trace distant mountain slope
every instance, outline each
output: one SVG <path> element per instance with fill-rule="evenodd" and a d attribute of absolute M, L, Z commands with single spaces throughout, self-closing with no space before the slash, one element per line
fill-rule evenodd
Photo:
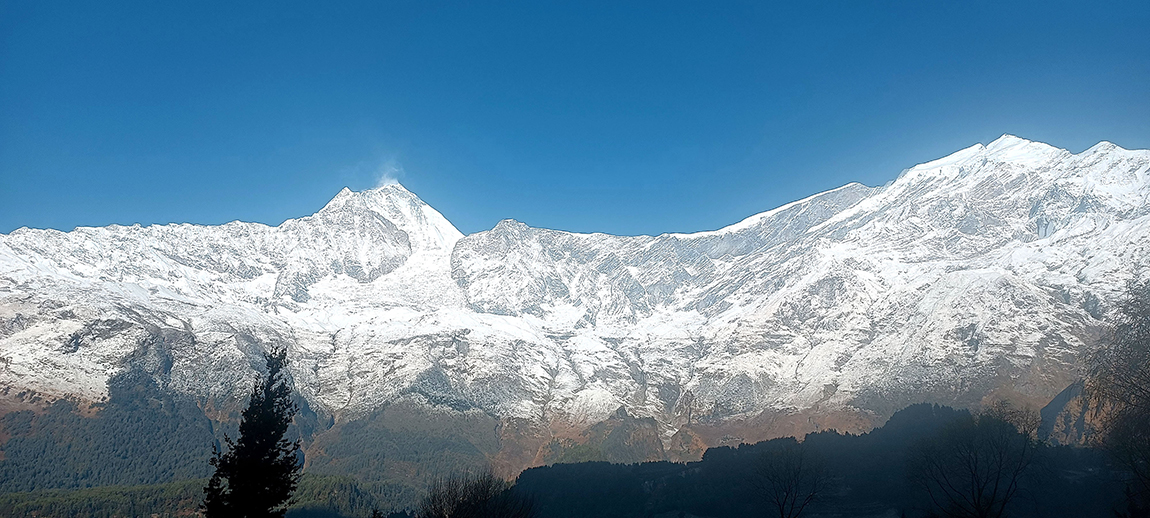
<path fill-rule="evenodd" d="M 1009 136 L 909 169 L 885 188 L 851 184 L 754 216 L 718 231 L 654 236 L 579 234 L 535 228 L 507 219 L 490 230 L 463 237 L 445 218 L 398 184 L 363 192 L 341 191 L 322 211 L 275 227 L 251 223 L 80 228 L 70 232 L 24 229 L 0 236 L 0 392 L 13 410 L 62 397 L 98 402 L 108 394 L 108 378 L 133 368 L 150 374 L 161 389 L 195 396 L 210 417 L 224 419 L 243 395 L 267 343 L 288 343 L 296 386 L 313 409 L 336 425 L 375 415 L 394 401 L 415 401 L 430 413 L 483 414 L 499 422 L 498 445 L 478 448 L 516 467 L 555 457 L 554 445 L 591 440 L 582 432 L 624 410 L 639 419 L 653 418 L 666 447 L 698 441 L 712 446 L 831 427 L 846 430 L 868 429 L 907 404 L 923 401 L 963 406 L 1002 396 L 1039 408 L 1074 381 L 1107 310 L 1129 280 L 1144 273 L 1150 236 L 1150 151 L 1127 151 L 1105 141 L 1079 154 Z"/>

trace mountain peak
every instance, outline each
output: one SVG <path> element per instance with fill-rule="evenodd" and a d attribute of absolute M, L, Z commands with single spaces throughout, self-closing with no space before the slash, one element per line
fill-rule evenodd
<path fill-rule="evenodd" d="M 1105 153 L 1117 150 L 1124 151 L 1129 151 L 1124 148 L 1106 140 L 1100 141 L 1083 152 L 1084 154 Z"/>
<path fill-rule="evenodd" d="M 344 206 L 356 199 L 357 199 L 359 193 L 345 186 L 332 198 L 324 206 L 320 211 L 320 212 L 333 210 Z"/>
<path fill-rule="evenodd" d="M 1010 134 L 1003 134 L 985 147 L 989 148 L 1013 145 L 1024 145 L 1034 143 L 1033 141 Z"/>
<path fill-rule="evenodd" d="M 317 214 L 333 214 L 341 212 L 372 212 L 386 219 L 408 234 L 417 249 L 449 249 L 463 235 L 445 218 L 416 195 L 397 183 L 391 183 L 362 191 L 354 191 L 346 187 L 340 190 Z"/>
<path fill-rule="evenodd" d="M 396 400 L 454 413 L 461 402 L 495 419 L 524 419 L 547 445 L 552 424 L 565 432 L 607 418 L 622 405 L 632 418 L 654 419 L 660 432 L 681 428 L 684 403 L 710 408 L 715 435 L 746 433 L 748 420 L 774 418 L 782 408 L 796 416 L 844 416 L 861 428 L 909 402 L 938 401 L 975 406 L 1003 386 L 1029 404 L 1045 403 L 1073 380 L 1094 343 L 1081 326 L 1095 326 L 1139 269 L 1150 234 L 1145 201 L 1150 190 L 1150 151 L 1121 152 L 1100 144 L 1098 156 L 1072 157 L 1062 150 L 1008 135 L 914 168 L 882 190 L 852 184 L 789 204 L 718 232 L 660 237 L 565 233 L 504 219 L 494 229 L 463 237 L 443 216 L 397 183 L 358 192 L 342 188 L 320 213 L 272 227 L 261 225 L 113 227 L 72 232 L 17 231 L 0 239 L 0 384 L 27 393 L 101 401 L 114 374 L 141 367 L 162 385 L 222 405 L 242 399 L 262 344 L 285 344 L 292 355 L 296 387 L 320 417 L 343 423 L 381 411 Z M 788 423 L 785 429 L 761 428 L 763 434 L 798 430 Z"/>
<path fill-rule="evenodd" d="M 1053 156 L 1067 151 L 1041 142 L 1032 141 L 1012 135 L 1005 134 L 985 146 L 986 155 L 999 161 L 1010 162 L 1025 162 L 1030 163 L 1047 160 Z"/>
<path fill-rule="evenodd" d="M 320 212 L 338 209 L 352 203 L 364 204 L 362 208 L 368 208 L 372 205 L 389 205 L 399 203 L 411 203 L 424 204 L 416 195 L 397 183 L 390 183 L 369 189 L 358 191 L 353 190 L 345 186 L 322 208 Z"/>
<path fill-rule="evenodd" d="M 413 194 L 397 181 L 392 180 L 388 182 L 377 185 L 378 186 L 359 192 L 366 193 L 400 193 Z"/>

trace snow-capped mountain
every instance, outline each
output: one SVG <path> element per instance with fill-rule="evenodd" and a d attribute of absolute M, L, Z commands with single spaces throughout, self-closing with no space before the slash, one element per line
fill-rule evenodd
<path fill-rule="evenodd" d="M 582 429 L 612 417 L 621 406 L 632 416 L 653 417 L 665 441 L 689 424 L 707 445 L 821 428 L 867 429 L 906 404 L 924 401 L 970 406 L 995 396 L 1040 406 L 1074 381 L 1110 305 L 1145 268 L 1150 235 L 1150 150 L 1131 151 L 1103 142 L 1079 154 L 1010 136 L 908 169 L 884 188 L 851 184 L 759 214 L 717 231 L 651 236 L 580 234 L 535 228 L 507 219 L 490 230 L 463 237 L 444 217 L 398 184 L 363 192 L 342 191 L 320 212 L 273 227 L 255 223 L 79 228 L 71 232 L 21 229 L 0 237 L 0 388 L 12 402 L 68 397 L 97 402 L 107 394 L 108 377 L 129 368 L 143 368 L 164 388 L 219 402 L 242 399 L 267 344 L 288 344 L 295 384 L 312 408 L 341 422 L 367 415 L 402 395 L 442 408 L 525 422 L 549 433 Z"/>

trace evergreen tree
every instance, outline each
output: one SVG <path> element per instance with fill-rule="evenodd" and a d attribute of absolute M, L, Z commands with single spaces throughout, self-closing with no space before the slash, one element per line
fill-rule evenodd
<path fill-rule="evenodd" d="M 217 469 L 204 490 L 205 498 L 202 508 L 207 518 L 248 518 L 283 517 L 286 506 L 300 479 L 300 465 L 297 458 L 300 447 L 298 441 L 289 441 L 284 436 L 298 408 L 291 400 L 291 390 L 284 378 L 288 360 L 285 348 L 277 348 L 265 355 L 266 373 L 255 381 L 249 404 L 242 414 L 239 441 L 224 437 L 229 451 L 214 450 L 211 465 Z"/>

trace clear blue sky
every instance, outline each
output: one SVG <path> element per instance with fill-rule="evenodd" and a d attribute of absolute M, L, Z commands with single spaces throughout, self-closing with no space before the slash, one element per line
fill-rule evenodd
<path fill-rule="evenodd" d="M 1150 148 L 1150 2 L 1102 3 L 922 1 L 910 2 L 651 3 L 587 2 L 406 2 L 53 2 L 0 0 L 0 233 L 24 226 L 70 229 L 78 225 L 185 222 L 220 223 L 237 219 L 275 224 L 319 210 L 344 185 L 357 190 L 373 187 L 381 171 L 398 170 L 399 180 L 467 233 L 489 229 L 501 218 L 515 218 L 534 226 L 625 234 L 707 230 L 850 181 L 882 185 L 907 167 L 1009 133 L 1079 151 L 1103 139 L 1130 148 Z"/>

